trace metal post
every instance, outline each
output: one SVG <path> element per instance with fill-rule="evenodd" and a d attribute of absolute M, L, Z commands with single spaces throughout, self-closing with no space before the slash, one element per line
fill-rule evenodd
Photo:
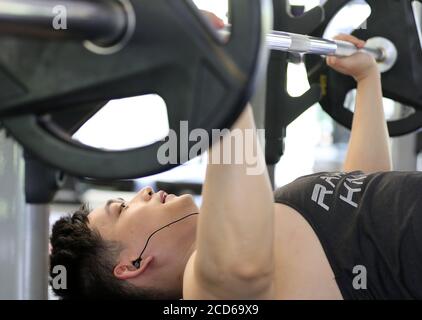
<path fill-rule="evenodd" d="M 26 213 L 24 199 L 24 163 L 21 148 L 14 142 L 10 139 L 6 138 L 4 131 L 0 133 L 0 241 L 0 299 L 24 299 L 24 289 L 26 280 L 24 276 L 25 250 L 25 235 L 27 228 Z"/>
<path fill-rule="evenodd" d="M 417 156 L 416 152 L 417 136 L 416 132 L 402 137 L 394 138 L 392 141 L 392 147 L 393 167 L 395 171 L 417 171 Z"/>
<path fill-rule="evenodd" d="M 25 169 L 22 150 L 13 140 L 6 138 L 4 132 L 0 132 L 0 254 L 0 299 L 48 299 L 48 249 L 49 227 L 49 211 L 47 205 L 25 205 Z"/>
<path fill-rule="evenodd" d="M 26 210 L 25 221 L 21 223 L 25 226 L 24 240 L 23 243 L 24 261 L 22 270 L 24 281 L 24 299 L 48 299 L 48 294 L 49 240 L 49 215 L 50 211 L 49 204 L 53 199 L 55 194 L 63 181 L 62 176 L 59 171 L 52 169 L 32 156 L 26 151 L 24 155 L 25 163 L 25 190 Z"/>
<path fill-rule="evenodd" d="M 49 205 L 37 205 L 27 204 L 25 212 L 25 222 L 23 223 L 25 227 L 22 253 L 23 251 L 22 280 L 22 298 L 26 300 L 44 300 L 48 299 L 48 284 L 49 248 Z"/>
<path fill-rule="evenodd" d="M 417 133 L 413 133 L 402 137 L 392 138 L 391 149 L 393 161 L 393 167 L 395 171 L 417 171 Z M 401 104 L 397 103 L 395 114 L 396 118 L 402 118 L 405 114 Z"/>

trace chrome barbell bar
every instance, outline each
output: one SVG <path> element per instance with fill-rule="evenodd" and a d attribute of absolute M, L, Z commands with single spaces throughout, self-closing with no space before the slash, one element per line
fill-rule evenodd
<path fill-rule="evenodd" d="M 352 43 L 345 41 L 324 39 L 300 34 L 277 31 L 271 31 L 267 36 L 267 45 L 269 49 L 279 51 L 302 54 L 312 54 L 326 56 L 348 57 L 356 53 L 361 52 L 371 55 L 377 62 L 381 72 L 385 72 L 391 69 L 397 60 L 398 56 L 397 48 L 391 41 L 385 38 L 379 37 L 372 38 L 368 40 L 364 48 L 359 49 Z M 226 26 L 224 30 L 220 31 L 220 35 L 224 38 L 230 37 L 230 26 Z"/>
<path fill-rule="evenodd" d="M 100 50 L 101 42 L 104 46 L 118 40 L 118 36 L 127 35 L 127 27 L 134 28 L 135 21 L 130 21 L 130 17 L 134 17 L 134 12 L 127 12 L 134 9 L 129 5 L 124 5 L 127 0 L 88 1 L 84 0 L 62 0 L 58 2 L 47 0 L 0 0 L 0 34 L 11 34 L 82 40 L 98 43 L 96 53 L 112 53 L 116 51 Z M 375 58 L 382 72 L 390 70 L 394 65 L 398 57 L 397 49 L 393 43 L 387 39 L 379 37 L 368 39 L 366 47 L 359 49 L 347 41 L 331 40 L 292 33 L 277 31 L 271 31 L 267 36 L 268 49 L 301 54 L 313 54 L 327 56 L 337 56 L 341 57 L 350 56 L 358 52 L 363 52 L 369 54 Z M 68 29 L 64 30 L 55 30 L 52 25 L 55 14 L 55 9 L 59 3 L 67 9 L 66 13 Z M 219 32 L 224 39 L 230 35 L 230 26 L 228 26 Z M 93 44 L 87 48 L 93 48 Z"/>

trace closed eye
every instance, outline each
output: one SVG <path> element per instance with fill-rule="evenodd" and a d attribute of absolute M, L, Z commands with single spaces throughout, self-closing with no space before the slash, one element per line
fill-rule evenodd
<path fill-rule="evenodd" d="M 129 207 L 128 206 L 127 202 L 124 201 L 120 204 L 119 209 L 119 215 L 125 210 Z"/>
<path fill-rule="evenodd" d="M 113 211 L 111 208 L 113 207 L 114 208 L 117 207 L 117 214 L 120 215 L 125 208 L 126 210 L 128 206 L 126 201 L 124 199 L 120 198 L 116 199 L 110 200 L 108 200 L 105 206 L 105 209 L 107 213 L 116 212 L 113 208 Z"/>

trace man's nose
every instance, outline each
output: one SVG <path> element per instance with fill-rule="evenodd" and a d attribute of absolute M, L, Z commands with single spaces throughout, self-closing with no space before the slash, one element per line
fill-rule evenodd
<path fill-rule="evenodd" d="M 142 188 L 135 197 L 134 200 L 138 200 L 147 201 L 150 197 L 152 195 L 155 193 L 152 187 L 144 187 L 146 188 Z"/>

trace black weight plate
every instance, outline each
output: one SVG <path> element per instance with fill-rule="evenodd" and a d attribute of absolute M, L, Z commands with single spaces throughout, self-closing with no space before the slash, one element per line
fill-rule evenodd
<path fill-rule="evenodd" d="M 391 136 L 399 136 L 413 132 L 422 127 L 422 92 L 419 88 L 422 83 L 422 53 L 416 25 L 410 1 L 384 0 L 366 0 L 372 11 L 371 16 L 367 19 L 366 29 L 356 30 L 353 34 L 365 40 L 375 37 L 383 37 L 392 41 L 397 47 L 399 54 L 397 62 L 391 70 L 382 74 L 383 96 L 417 109 L 415 113 L 406 118 L 388 122 L 389 131 Z M 305 59 L 311 83 L 318 82 L 323 88 L 323 97 L 320 103 L 326 112 L 330 114 L 336 121 L 350 129 L 352 125 L 353 113 L 344 107 L 345 98 L 348 92 L 356 87 L 356 83 L 349 77 L 342 75 L 327 67 L 320 57 L 309 57 Z M 328 1 L 325 6 L 327 6 L 330 20 L 334 17 L 335 8 L 338 12 L 345 5 L 344 1 Z M 321 37 L 329 22 L 329 19 L 311 35 Z"/>
<path fill-rule="evenodd" d="M 13 38 L 5 38 L 0 45 L 0 69 L 9 86 L 14 89 L 9 95 L 0 95 L 0 116 L 7 130 L 30 152 L 51 165 L 74 175 L 102 179 L 118 179 L 133 178 L 162 172 L 188 160 L 181 151 L 178 163 L 162 165 L 157 158 L 158 149 L 163 145 L 162 141 L 146 147 L 116 152 L 108 152 L 79 144 L 39 115 L 98 102 L 153 93 L 159 94 L 167 104 L 170 128 L 179 133 L 180 121 L 189 121 L 189 129 L 204 128 L 211 137 L 212 129 L 229 128 L 239 115 L 248 101 L 254 89 L 256 72 L 265 63 L 265 35 L 268 31 L 271 14 L 271 3 L 267 0 L 231 0 L 233 31 L 228 44 L 222 42 L 190 0 L 139 0 L 132 2 L 137 20 L 136 30 L 129 44 L 122 50 L 112 55 L 97 55 L 86 50 L 80 43 L 68 42 L 51 42 Z M 192 147 L 196 142 L 189 142 L 188 147 Z"/>
<path fill-rule="evenodd" d="M 265 121 L 265 141 L 266 145 L 265 149 L 266 163 L 269 165 L 274 165 L 278 163 L 284 151 L 284 140 L 287 126 L 311 106 L 318 102 L 321 97 L 320 89 L 318 85 L 314 85 L 305 93 L 299 97 L 291 97 L 287 90 L 287 80 L 288 54 L 283 52 L 272 50 L 267 70 L 267 78 Z M 313 30 L 317 26 L 321 24 L 324 19 L 324 12 L 319 6 L 299 16 L 295 17 L 288 11 L 289 5 L 288 0 L 273 0 L 274 14 L 274 30 L 307 34 Z"/>

